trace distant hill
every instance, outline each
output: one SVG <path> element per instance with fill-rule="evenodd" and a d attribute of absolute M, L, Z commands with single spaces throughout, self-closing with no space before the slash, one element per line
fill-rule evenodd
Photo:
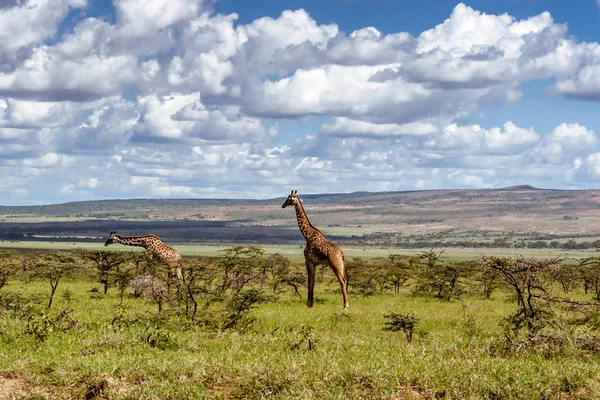
<path fill-rule="evenodd" d="M 460 245 L 465 241 L 482 244 L 500 242 L 513 245 L 519 241 L 558 241 L 562 243 L 572 239 L 581 242 L 600 238 L 600 190 L 567 190 L 539 189 L 525 184 L 498 189 L 458 189 L 388 192 L 356 192 L 352 193 L 300 194 L 311 222 L 330 237 L 342 242 L 367 243 L 382 245 L 409 245 L 419 242 L 443 241 L 447 245 Z M 298 230 L 293 210 L 280 208 L 286 197 L 260 200 L 230 199 L 134 199 L 87 201 L 38 206 L 0 206 L 0 240 L 98 240 L 114 230 L 126 234 L 154 233 L 168 240 L 176 242 L 213 242 L 302 243 L 302 238 Z"/>

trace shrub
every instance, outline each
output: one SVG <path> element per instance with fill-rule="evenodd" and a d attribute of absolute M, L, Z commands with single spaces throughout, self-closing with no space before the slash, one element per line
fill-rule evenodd
<path fill-rule="evenodd" d="M 550 289 L 552 272 L 560 268 L 560 260 L 555 258 L 547 260 L 526 259 L 521 256 L 515 259 L 483 256 L 479 260 L 480 265 L 484 267 L 498 272 L 508 286 L 513 290 L 517 303 L 517 311 L 503 320 L 507 337 L 514 337 L 525 327 L 530 336 L 540 331 L 552 318 L 552 311 L 545 300 Z"/>
<path fill-rule="evenodd" d="M 431 249 L 430 251 L 422 252 L 419 256 L 420 261 L 419 270 L 417 274 L 417 284 L 413 292 L 420 294 L 432 294 L 438 298 L 448 300 L 452 298 L 459 298 L 462 292 L 462 289 L 459 280 L 462 270 L 462 265 L 449 263 L 441 259 L 444 250 L 438 251 Z"/>
<path fill-rule="evenodd" d="M 0 313 L 7 312 L 19 317 L 27 316 L 32 314 L 34 310 L 42 300 L 40 296 L 30 295 L 25 296 L 22 294 L 15 292 L 10 292 L 6 293 L 0 293 Z"/>
<path fill-rule="evenodd" d="M 314 334 L 314 327 L 307 325 L 302 325 L 300 329 L 296 333 L 295 331 L 296 336 L 299 336 L 299 340 L 294 342 L 290 347 L 292 350 L 296 350 L 309 351 L 314 349 L 317 340 Z"/>
<path fill-rule="evenodd" d="M 112 276 L 119 271 L 121 265 L 127 261 L 127 255 L 120 252 L 98 251 L 79 250 L 78 254 L 82 259 L 90 261 L 94 266 L 98 273 L 98 280 L 103 286 L 104 290 L 104 294 L 107 294 L 108 289 L 112 279 Z"/>
<path fill-rule="evenodd" d="M 408 314 L 401 314 L 391 313 L 389 314 L 384 314 L 384 318 L 388 320 L 385 324 L 384 330 L 387 330 L 396 332 L 402 330 L 405 334 L 408 342 L 411 343 L 414 329 L 420 320 L 414 316 L 414 313 Z"/>
<path fill-rule="evenodd" d="M 143 340 L 150 346 L 156 348 L 164 350 L 164 349 L 171 348 L 175 346 L 175 335 L 171 332 L 165 331 L 155 326 L 148 326 L 145 331 L 143 336 Z"/>
<path fill-rule="evenodd" d="M 143 294 L 146 297 L 154 300 L 157 304 L 159 313 L 163 310 L 163 304 L 168 303 L 175 305 L 176 303 L 172 298 L 165 283 L 156 278 L 155 276 L 146 275 L 144 276 L 138 276 L 134 278 L 130 285 L 134 292 Z"/>
<path fill-rule="evenodd" d="M 267 302 L 271 297 L 266 295 L 261 291 L 257 289 L 248 289 L 248 290 L 237 292 L 226 301 L 225 308 L 227 314 L 222 329 L 225 330 L 234 328 L 238 328 L 246 329 L 254 320 L 254 318 L 247 316 L 247 313 L 261 303 Z"/>
<path fill-rule="evenodd" d="M 13 276 L 18 272 L 20 265 L 18 260 L 15 255 L 11 252 L 5 251 L 0 251 L 0 290 L 8 283 L 8 279 Z"/>
<path fill-rule="evenodd" d="M 29 315 L 25 333 L 34 337 L 37 341 L 42 342 L 53 332 L 67 332 L 75 329 L 78 325 L 78 321 L 69 315 L 74 311 L 70 308 L 66 308 L 57 314 L 50 312 L 43 312 L 38 315 Z"/>
<path fill-rule="evenodd" d="M 45 280 L 49 283 L 51 288 L 47 308 L 50 308 L 52 304 L 54 295 L 61 279 L 66 276 L 71 276 L 74 274 L 76 267 L 76 261 L 71 255 L 61 252 L 53 251 L 45 254 L 38 260 L 33 271 L 33 277 L 38 279 Z"/>

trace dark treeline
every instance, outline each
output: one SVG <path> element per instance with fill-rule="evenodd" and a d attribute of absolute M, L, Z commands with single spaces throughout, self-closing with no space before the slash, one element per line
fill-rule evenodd
<path fill-rule="evenodd" d="M 182 243 L 196 243 L 200 242 L 229 243 L 247 242 L 254 243 L 272 243 L 276 244 L 290 242 L 301 238 L 300 233 L 281 227 L 241 226 L 235 226 L 246 222 L 241 220 L 229 221 L 189 221 L 185 220 L 165 221 L 130 221 L 108 220 L 91 220 L 87 221 L 25 223 L 0 223 L 0 240 L 68 241 L 93 242 L 105 237 L 113 230 L 125 235 L 140 235 L 152 233 L 169 242 Z"/>
<path fill-rule="evenodd" d="M 243 226 L 247 221 L 240 220 L 230 221 L 193 221 L 187 220 L 153 221 L 88 220 L 90 221 L 22 223 L 0 223 L 0 241 L 34 241 L 95 242 L 106 237 L 111 230 L 126 235 L 140 235 L 152 233 L 171 243 L 217 243 L 290 244 L 301 244 L 303 240 L 299 232 L 284 226 Z M 460 232 L 453 230 L 435 233 L 403 235 L 395 233 L 375 233 L 358 236 L 327 235 L 333 240 L 346 245 L 410 248 L 438 248 L 457 247 L 486 248 L 546 248 L 572 250 L 593 248 L 594 237 L 585 234 L 568 237 L 533 232 L 522 236 L 501 236 L 495 237 L 494 233 L 474 231 Z"/>

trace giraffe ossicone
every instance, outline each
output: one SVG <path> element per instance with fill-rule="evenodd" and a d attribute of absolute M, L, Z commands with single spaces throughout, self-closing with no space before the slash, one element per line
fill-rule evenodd
<path fill-rule="evenodd" d="M 305 259 L 308 277 L 308 291 L 307 306 L 312 307 L 313 303 L 316 269 L 317 265 L 328 264 L 334 272 L 340 284 L 342 292 L 344 305 L 344 309 L 348 308 L 347 289 L 347 278 L 345 270 L 345 263 L 343 250 L 336 244 L 326 239 L 320 231 L 310 223 L 303 206 L 302 201 L 297 195 L 297 191 L 292 190 L 281 208 L 294 205 L 296 213 L 299 228 L 306 241 L 306 246 L 304 250 Z"/>

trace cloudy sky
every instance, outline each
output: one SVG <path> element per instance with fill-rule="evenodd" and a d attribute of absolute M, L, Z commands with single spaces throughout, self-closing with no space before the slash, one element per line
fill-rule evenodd
<path fill-rule="evenodd" d="M 600 0 L 474 0 L 461 3 L 443 0 L 0 0 L 0 204 L 34 204 L 110 198 L 267 198 L 286 195 L 292 188 L 304 193 L 461 188 L 493 188 L 525 183 L 544 188 L 600 188 Z"/>

